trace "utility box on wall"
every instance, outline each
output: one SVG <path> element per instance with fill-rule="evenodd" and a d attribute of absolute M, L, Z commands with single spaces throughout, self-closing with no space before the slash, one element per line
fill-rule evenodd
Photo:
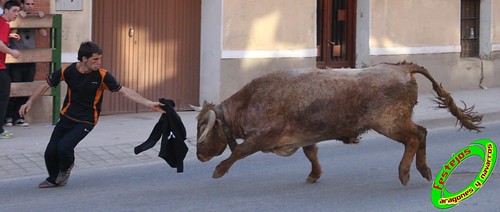
<path fill-rule="evenodd" d="M 56 11 L 81 11 L 83 7 L 83 0 L 56 0 Z"/>

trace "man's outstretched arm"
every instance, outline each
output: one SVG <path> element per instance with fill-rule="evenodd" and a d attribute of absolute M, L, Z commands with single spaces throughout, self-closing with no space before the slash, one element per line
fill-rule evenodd
<path fill-rule="evenodd" d="M 124 86 L 123 85 L 119 91 L 119 93 L 121 93 L 126 97 L 131 100 L 138 103 L 150 108 L 155 111 L 163 113 L 165 113 L 165 111 L 160 107 L 164 105 L 163 104 L 159 102 L 154 102 L 145 98 L 139 94 L 135 91 L 131 89 Z"/>

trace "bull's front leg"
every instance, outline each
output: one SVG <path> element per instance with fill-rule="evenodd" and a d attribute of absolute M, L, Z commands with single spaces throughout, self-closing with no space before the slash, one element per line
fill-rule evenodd
<path fill-rule="evenodd" d="M 312 166 L 310 174 L 308 175 L 307 182 L 311 183 L 315 183 L 320 177 L 322 173 L 321 167 L 318 160 L 317 154 L 318 150 L 317 145 L 313 144 L 315 145 L 311 145 L 302 147 L 303 149 L 303 151 L 311 163 Z"/>
<path fill-rule="evenodd" d="M 229 168 L 238 160 L 241 159 L 258 151 L 253 144 L 253 142 L 248 141 L 249 139 L 246 140 L 246 141 L 236 146 L 229 157 L 225 160 L 224 160 L 218 165 L 217 166 L 213 173 L 212 177 L 215 178 L 219 178 L 221 177 L 228 172 Z"/>

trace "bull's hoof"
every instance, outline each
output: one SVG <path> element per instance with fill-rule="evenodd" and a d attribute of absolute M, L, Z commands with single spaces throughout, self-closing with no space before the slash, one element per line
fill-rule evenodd
<path fill-rule="evenodd" d="M 320 177 L 322 173 L 321 171 L 312 171 L 308 176 L 307 180 L 305 180 L 309 183 L 315 183 Z"/>
<path fill-rule="evenodd" d="M 408 173 L 406 174 L 400 175 L 400 176 L 399 178 L 402 184 L 402 185 L 407 186 L 408 183 L 410 178 L 409 174 Z"/>
<path fill-rule="evenodd" d="M 212 178 L 217 179 L 223 176 L 223 174 L 224 176 L 226 172 L 221 172 L 216 169 L 213 173 Z"/>
<path fill-rule="evenodd" d="M 423 177 L 429 181 L 432 181 L 432 176 L 430 168 L 426 167 L 426 168 L 421 170 L 419 169 L 417 170 L 421 173 L 422 177 Z"/>
<path fill-rule="evenodd" d="M 319 178 L 320 177 L 316 177 L 308 176 L 307 181 L 306 179 L 307 183 L 316 183 Z"/>
<path fill-rule="evenodd" d="M 340 139 L 338 140 L 340 140 L 345 144 L 358 144 L 360 140 L 360 137 L 345 137 Z"/>

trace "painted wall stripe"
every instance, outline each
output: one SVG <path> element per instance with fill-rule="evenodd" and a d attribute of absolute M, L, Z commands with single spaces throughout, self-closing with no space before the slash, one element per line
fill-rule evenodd
<path fill-rule="evenodd" d="M 461 50 L 461 46 L 459 45 L 457 46 L 436 46 L 414 47 L 406 47 L 384 48 L 370 48 L 370 55 L 394 55 L 415 54 L 424 54 L 445 53 L 453 53 L 460 52 Z"/>
<path fill-rule="evenodd" d="M 255 58 L 296 58 L 313 57 L 317 57 L 317 48 L 309 49 L 287 50 L 226 50 L 222 51 L 221 59 L 232 59 Z"/>
<path fill-rule="evenodd" d="M 490 51 L 500 51 L 500 44 L 492 44 L 492 50 Z"/>

